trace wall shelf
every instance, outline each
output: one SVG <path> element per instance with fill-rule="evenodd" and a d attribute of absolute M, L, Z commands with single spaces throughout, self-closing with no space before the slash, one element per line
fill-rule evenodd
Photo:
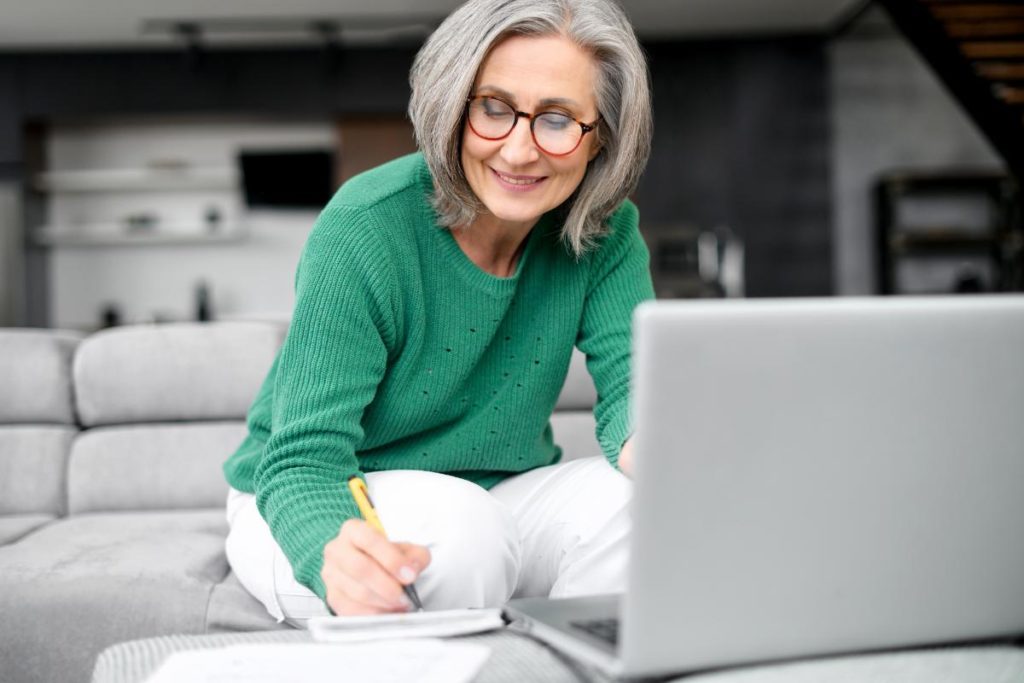
<path fill-rule="evenodd" d="M 923 172 L 902 171 L 885 174 L 878 178 L 874 188 L 874 213 L 878 293 L 895 294 L 911 291 L 900 276 L 901 266 L 924 260 L 960 263 L 949 274 L 951 287 L 945 292 L 1020 291 L 1024 286 L 1024 228 L 1018 208 L 1019 188 L 1012 177 L 1002 172 L 950 169 L 944 172 L 929 171 Z M 973 225 L 914 225 L 901 213 L 900 207 L 909 201 L 927 202 L 952 201 L 960 203 L 979 202 L 987 208 L 986 218 Z M 989 270 L 992 276 L 982 276 Z"/>
<path fill-rule="evenodd" d="M 931 256 L 942 258 L 954 255 L 977 253 L 986 254 L 998 249 L 1002 243 L 1000 236 L 989 233 L 978 234 L 976 230 L 964 229 L 959 231 L 934 229 L 929 231 L 905 232 L 890 237 L 890 251 L 893 257 L 906 256 L 926 257 Z"/>
<path fill-rule="evenodd" d="M 226 228 L 212 233 L 200 232 L 198 226 L 191 231 L 181 230 L 155 230 L 132 232 L 106 230 L 72 231 L 65 229 L 43 229 L 33 232 L 33 243 L 39 246 L 54 247 L 105 247 L 128 246 L 196 246 L 239 243 L 247 237 L 244 231 L 236 227 Z"/>
<path fill-rule="evenodd" d="M 148 192 L 215 191 L 234 190 L 239 187 L 239 175 L 236 169 L 228 167 L 204 167 L 182 166 L 178 167 L 156 167 L 129 169 L 102 169 L 57 171 L 40 173 L 34 180 L 34 189 L 43 192 L 87 193 L 104 192 Z"/>

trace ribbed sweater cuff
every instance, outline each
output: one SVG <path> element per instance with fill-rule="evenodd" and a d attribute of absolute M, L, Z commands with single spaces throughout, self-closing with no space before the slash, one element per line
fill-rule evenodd
<path fill-rule="evenodd" d="M 618 468 L 618 461 L 622 446 L 631 433 L 631 421 L 627 410 L 622 410 L 610 420 L 604 427 L 601 434 L 600 442 L 605 455 L 608 460 L 614 467 Z"/>
<path fill-rule="evenodd" d="M 341 525 L 349 519 L 359 517 L 358 507 L 346 489 L 339 496 L 342 503 L 342 508 L 339 517 L 337 511 L 332 511 L 330 518 L 317 520 L 317 531 L 309 536 L 307 541 L 315 550 L 297 573 L 296 578 L 326 602 L 326 589 L 321 577 L 324 557 L 323 550 L 325 545 L 335 538 L 340 531 Z"/>

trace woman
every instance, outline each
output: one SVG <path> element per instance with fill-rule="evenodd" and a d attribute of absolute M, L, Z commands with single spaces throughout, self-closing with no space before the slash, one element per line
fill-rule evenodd
<path fill-rule="evenodd" d="M 286 340 L 249 414 L 250 435 L 224 466 L 229 483 L 227 559 L 243 584 L 278 619 L 297 624 L 322 614 L 369 614 L 409 609 L 402 587 L 414 582 L 427 609 L 501 605 L 514 594 L 565 596 L 623 590 L 630 466 L 628 399 L 631 312 L 639 302 L 653 296 L 646 249 L 637 229 L 637 210 L 626 198 L 641 173 L 650 145 L 650 106 L 646 64 L 628 21 L 612 0 L 470 0 L 451 15 L 424 44 L 412 67 L 410 112 L 421 153 L 396 160 L 348 181 L 320 215 L 298 265 L 295 312 Z M 575 344 L 585 353 L 599 396 L 595 412 L 604 457 L 561 463 L 548 423 Z M 363 472 L 391 540 L 386 539 L 362 521 L 344 482 Z"/>

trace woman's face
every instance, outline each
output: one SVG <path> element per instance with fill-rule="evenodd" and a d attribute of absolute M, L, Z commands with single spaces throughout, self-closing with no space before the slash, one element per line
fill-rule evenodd
<path fill-rule="evenodd" d="M 551 156 L 538 147 L 531 135 L 529 120 L 520 117 L 511 133 L 501 140 L 487 140 L 474 133 L 468 125 L 464 126 L 461 157 L 463 169 L 470 186 L 491 216 L 507 226 L 528 229 L 546 212 L 562 204 L 580 184 L 589 162 L 598 151 L 594 132 L 586 134 L 577 148 L 566 156 Z M 491 95 L 512 105 L 515 110 L 535 114 L 547 111 L 562 112 L 589 124 L 599 119 L 595 95 L 596 66 L 591 56 L 563 36 L 537 37 L 514 36 L 504 40 L 492 49 L 478 73 L 472 95 Z"/>

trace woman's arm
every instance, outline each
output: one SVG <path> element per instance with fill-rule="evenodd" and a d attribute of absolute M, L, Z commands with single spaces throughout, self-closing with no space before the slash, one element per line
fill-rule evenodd
<path fill-rule="evenodd" d="M 632 314 L 638 304 L 655 296 L 649 268 L 649 254 L 638 228 L 638 211 L 628 199 L 613 215 L 610 221 L 611 234 L 604 239 L 596 252 L 576 346 L 587 356 L 587 366 L 596 386 L 598 397 L 594 410 L 597 427 L 597 438 L 606 456 L 612 464 L 621 467 L 620 460 L 623 446 L 632 432 L 631 418 L 629 413 L 631 336 Z"/>
<path fill-rule="evenodd" d="M 359 515 L 345 484 L 350 476 L 362 476 L 356 454 L 364 437 L 360 421 L 386 371 L 389 351 L 395 343 L 394 303 L 396 286 L 388 255 L 360 211 L 342 206 L 327 208 L 316 223 L 304 250 L 296 276 L 296 301 L 292 321 L 277 362 L 271 411 L 271 428 L 254 479 L 258 508 L 293 567 L 296 578 L 326 600 L 327 591 L 321 576 L 324 546 L 338 535 L 342 523 Z"/>

